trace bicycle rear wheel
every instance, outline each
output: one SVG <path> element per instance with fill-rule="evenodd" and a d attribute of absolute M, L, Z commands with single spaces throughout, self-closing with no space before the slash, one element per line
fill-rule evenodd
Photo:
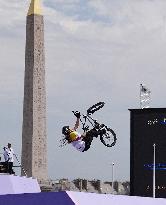
<path fill-rule="evenodd" d="M 106 132 L 107 133 L 100 135 L 100 139 L 103 144 L 108 147 L 111 147 L 115 145 L 117 140 L 115 132 L 111 129 L 109 127 L 108 129 L 107 127 Z"/>
<path fill-rule="evenodd" d="M 105 103 L 104 102 L 101 102 L 97 103 L 92 106 L 87 110 L 87 114 L 89 115 L 92 114 L 103 107 Z"/>

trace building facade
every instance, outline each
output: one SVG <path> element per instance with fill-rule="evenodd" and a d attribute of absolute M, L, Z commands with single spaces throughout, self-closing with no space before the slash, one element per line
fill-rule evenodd
<path fill-rule="evenodd" d="M 165 152 L 166 148 L 166 108 L 150 108 L 146 109 L 134 109 L 130 110 L 131 139 L 130 148 L 130 183 L 131 195 L 135 196 L 139 196 L 150 197 L 154 196 L 154 189 L 155 191 L 155 197 L 162 198 L 166 198 L 166 156 Z"/>

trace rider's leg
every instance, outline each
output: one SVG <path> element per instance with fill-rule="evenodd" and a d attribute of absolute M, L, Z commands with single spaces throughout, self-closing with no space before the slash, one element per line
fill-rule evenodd
<path fill-rule="evenodd" d="M 84 151 L 87 151 L 90 147 L 93 140 L 93 135 L 89 134 L 89 132 L 87 132 L 85 136 L 84 135 L 82 140 L 85 142 L 85 147 Z"/>
<path fill-rule="evenodd" d="M 91 145 L 91 142 L 93 141 L 85 141 L 85 147 L 83 151 L 83 152 L 89 150 L 89 149 Z"/>
<path fill-rule="evenodd" d="M 85 147 L 84 151 L 87 151 L 90 147 L 93 140 L 93 137 L 97 137 L 98 135 L 98 131 L 94 128 L 90 130 L 85 134 L 87 135 L 84 135 L 82 140 L 85 142 Z"/>
<path fill-rule="evenodd" d="M 85 143 L 85 147 L 84 151 L 87 151 L 90 147 L 93 140 L 93 137 L 98 137 L 98 135 L 100 135 L 105 134 L 106 130 L 105 129 L 97 131 L 94 127 L 93 129 L 92 129 L 86 133 L 87 134 L 82 136 L 83 138 L 82 139 Z"/>
<path fill-rule="evenodd" d="M 87 134 L 97 138 L 99 136 L 97 135 L 102 135 L 106 133 L 106 130 L 105 129 L 97 130 L 95 128 L 91 129 L 91 130 L 87 132 Z"/>
<path fill-rule="evenodd" d="M 86 135 L 88 136 L 97 137 L 98 135 L 98 131 L 94 128 L 90 130 L 89 130 Z"/>

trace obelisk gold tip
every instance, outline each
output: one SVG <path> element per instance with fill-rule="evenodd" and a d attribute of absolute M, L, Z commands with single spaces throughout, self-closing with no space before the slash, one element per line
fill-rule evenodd
<path fill-rule="evenodd" d="M 42 15 L 41 1 L 39 0 L 31 0 L 30 6 L 28 12 L 27 16 L 34 14 L 41 15 Z"/>

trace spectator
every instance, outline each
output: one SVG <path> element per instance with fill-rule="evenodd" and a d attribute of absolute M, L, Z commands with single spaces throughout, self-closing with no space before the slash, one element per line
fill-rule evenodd
<path fill-rule="evenodd" d="M 12 148 L 10 143 L 8 143 L 7 147 L 4 147 L 4 157 L 6 164 L 7 168 L 7 172 L 10 174 L 14 174 L 13 170 L 12 167 L 13 169 L 14 156 L 14 152 Z"/>

